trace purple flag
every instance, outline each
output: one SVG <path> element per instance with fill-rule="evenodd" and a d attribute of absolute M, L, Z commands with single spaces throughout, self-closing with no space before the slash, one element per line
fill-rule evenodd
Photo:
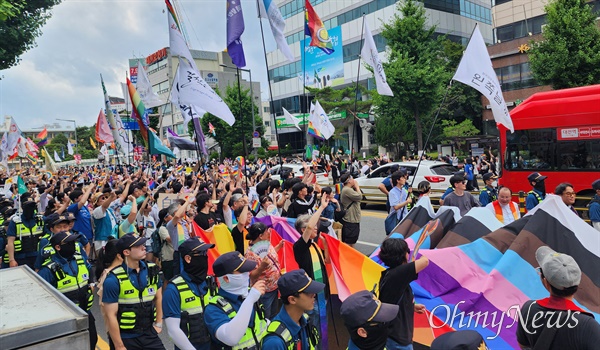
<path fill-rule="evenodd" d="M 237 67 L 241 68 L 246 66 L 245 57 L 241 40 L 241 36 L 245 29 L 242 9 L 240 0 L 227 0 L 227 50 L 233 62 Z"/>
<path fill-rule="evenodd" d="M 168 129 L 167 128 L 168 132 L 170 135 L 175 137 L 179 137 L 179 135 L 169 128 Z"/>
<path fill-rule="evenodd" d="M 203 133 L 199 118 L 194 118 L 192 119 L 195 131 L 197 141 L 200 148 L 200 150 L 204 155 L 208 155 L 208 153 L 205 144 L 205 137 Z"/>

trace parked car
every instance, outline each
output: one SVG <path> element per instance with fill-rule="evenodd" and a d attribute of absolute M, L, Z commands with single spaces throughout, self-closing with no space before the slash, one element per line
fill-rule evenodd
<path fill-rule="evenodd" d="M 285 163 L 287 164 L 283 164 L 283 171 L 289 171 L 293 172 L 295 177 L 303 178 L 303 172 L 304 170 L 302 164 Z M 330 184 L 330 177 L 326 170 L 322 166 L 317 166 L 317 170 L 314 170 L 316 174 L 317 183 L 322 184 Z M 273 179 L 280 180 L 281 173 L 282 169 L 280 165 L 276 165 L 270 169 L 271 177 Z"/>
<path fill-rule="evenodd" d="M 409 176 L 408 184 L 412 182 L 413 190 L 416 191 L 419 183 L 425 180 L 429 181 L 432 189 L 445 190 L 450 186 L 449 180 L 452 175 L 459 170 L 455 167 L 444 162 L 434 161 L 422 161 L 419 166 L 418 172 L 413 183 L 414 174 L 417 167 L 418 161 L 411 161 L 407 162 L 396 162 L 388 163 L 376 169 L 367 175 L 364 175 L 356 179 L 363 193 L 363 198 L 367 200 L 381 200 L 383 194 L 377 187 L 391 172 L 391 167 L 396 164 L 402 169 L 408 172 Z"/>

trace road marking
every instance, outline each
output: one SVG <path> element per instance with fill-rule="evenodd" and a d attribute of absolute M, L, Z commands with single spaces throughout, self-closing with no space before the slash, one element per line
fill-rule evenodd
<path fill-rule="evenodd" d="M 100 336 L 98 336 L 98 341 L 96 345 L 96 350 L 109 350 L 110 348 L 109 344 Z"/>
<path fill-rule="evenodd" d="M 384 219 L 389 215 L 384 212 L 378 211 L 362 210 L 362 215 L 370 217 L 380 218 L 384 218 Z"/>
<path fill-rule="evenodd" d="M 357 241 L 357 244 L 360 244 L 374 247 L 378 247 L 380 244 L 373 243 L 369 242 L 361 241 Z"/>

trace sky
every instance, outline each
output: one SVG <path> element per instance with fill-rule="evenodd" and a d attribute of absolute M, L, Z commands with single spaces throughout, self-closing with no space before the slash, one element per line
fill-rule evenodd
<path fill-rule="evenodd" d="M 105 107 L 100 78 L 101 73 L 109 96 L 122 96 L 120 83 L 125 81 L 125 75 L 128 70 L 128 58 L 145 57 L 169 45 L 167 14 L 164 0 L 64 0 L 52 9 L 52 17 L 41 29 L 43 33 L 36 41 L 37 45 L 20 57 L 20 63 L 12 68 L 0 71 L 0 117 L 7 115 L 13 116 L 20 128 L 36 128 L 56 122 L 55 118 L 76 120 L 77 126 L 91 126 L 96 122 L 100 109 Z M 177 0 L 180 18 L 187 33 L 189 47 L 193 49 L 209 51 L 223 51 L 226 46 L 226 0 Z M 241 38 L 244 45 L 247 68 L 251 70 L 253 81 L 260 80 L 264 99 L 268 98 L 267 75 L 255 0 L 241 0 L 245 23 L 245 31 Z M 276 48 L 268 21 L 262 19 L 268 53 Z M 64 127 L 73 123 L 59 121 Z M 247 74 L 243 73 L 242 77 L 247 78 Z"/>

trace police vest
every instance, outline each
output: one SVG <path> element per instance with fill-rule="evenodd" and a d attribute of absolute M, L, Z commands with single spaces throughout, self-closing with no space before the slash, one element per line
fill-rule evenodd
<path fill-rule="evenodd" d="M 289 350 L 296 350 L 301 339 L 294 341 L 292 336 L 290 332 L 286 326 L 280 321 L 272 321 L 269 325 L 263 341 L 267 336 L 271 335 L 275 335 L 282 339 L 285 344 L 285 348 Z M 307 332 L 309 344 L 309 349 L 316 349 L 318 342 L 318 332 L 315 327 L 307 323 L 305 327 Z M 304 320 L 308 323 L 308 319 L 307 315 L 303 315 Z M 262 340 L 261 345 L 262 347 Z"/>
<path fill-rule="evenodd" d="M 12 219 L 15 224 L 16 228 L 16 237 L 14 243 L 14 251 L 17 252 L 28 253 L 37 251 L 39 241 L 43 234 L 43 222 L 40 216 L 37 216 L 35 225 L 33 227 L 29 228 L 22 223 L 20 216 L 16 216 Z"/>
<path fill-rule="evenodd" d="M 484 194 L 482 193 L 487 192 L 489 199 L 490 202 L 496 201 L 497 200 L 497 196 L 494 192 L 494 191 L 489 190 L 486 186 L 486 188 L 480 191 L 480 194 Z"/>
<path fill-rule="evenodd" d="M 540 195 L 536 192 L 532 190 L 528 192 L 528 195 L 532 195 L 531 194 L 535 196 L 535 197 L 538 202 L 538 204 L 542 202 L 543 200 Z"/>
<path fill-rule="evenodd" d="M 501 222 L 504 222 L 503 214 L 503 210 L 501 206 L 498 201 L 494 201 L 492 205 L 493 205 L 494 210 L 496 218 Z M 519 218 L 519 214 L 512 202 L 509 202 L 509 206 L 512 214 L 514 218 L 514 220 L 518 220 Z"/>
<path fill-rule="evenodd" d="M 46 235 L 41 238 L 43 239 L 45 238 L 48 240 L 47 244 L 40 248 L 39 251 L 42 256 L 42 261 L 43 261 L 42 265 L 43 265 L 52 261 L 51 260 L 52 256 L 56 254 L 56 252 L 54 248 L 49 241 L 52 235 L 48 235 L 48 238 L 46 238 Z M 81 255 L 81 248 L 80 244 L 76 241 L 75 248 L 75 254 Z"/>
<path fill-rule="evenodd" d="M 120 290 L 118 300 L 118 310 L 117 317 L 121 333 L 143 333 L 152 327 L 156 317 L 156 309 L 154 301 L 158 286 L 158 269 L 156 265 L 152 263 L 147 264 L 148 271 L 147 284 L 146 288 L 140 291 L 131 282 L 127 273 L 121 265 L 110 272 L 115 275 L 119 282 L 120 286 Z"/>
<path fill-rule="evenodd" d="M 65 273 L 58 262 L 48 260 L 42 265 L 53 272 L 57 282 L 57 290 L 66 296 L 70 300 L 82 309 L 86 311 L 90 310 L 93 304 L 93 294 L 88 285 L 89 275 L 89 271 L 82 256 L 79 254 L 75 254 L 77 265 L 77 276 L 72 276 Z"/>
<path fill-rule="evenodd" d="M 252 350 L 260 348 L 260 343 L 267 330 L 267 323 L 260 310 L 255 310 L 254 324 L 254 328 L 247 327 L 245 334 L 235 346 L 231 347 L 221 347 L 221 349 L 244 350 Z M 232 305 L 226 299 L 221 296 L 216 296 L 210 299 L 210 303 L 216 306 L 226 314 L 231 321 L 237 314 Z M 213 346 L 212 349 L 219 348 Z"/>
<path fill-rule="evenodd" d="M 185 334 L 189 339 L 191 343 L 210 343 L 210 335 L 204 321 L 204 307 L 210 302 L 211 296 L 209 292 L 208 292 L 202 296 L 198 296 L 193 293 L 188 284 L 181 276 L 176 276 L 169 282 L 174 284 L 179 293 L 180 299 L 181 316 L 180 321 L 180 327 Z"/>

